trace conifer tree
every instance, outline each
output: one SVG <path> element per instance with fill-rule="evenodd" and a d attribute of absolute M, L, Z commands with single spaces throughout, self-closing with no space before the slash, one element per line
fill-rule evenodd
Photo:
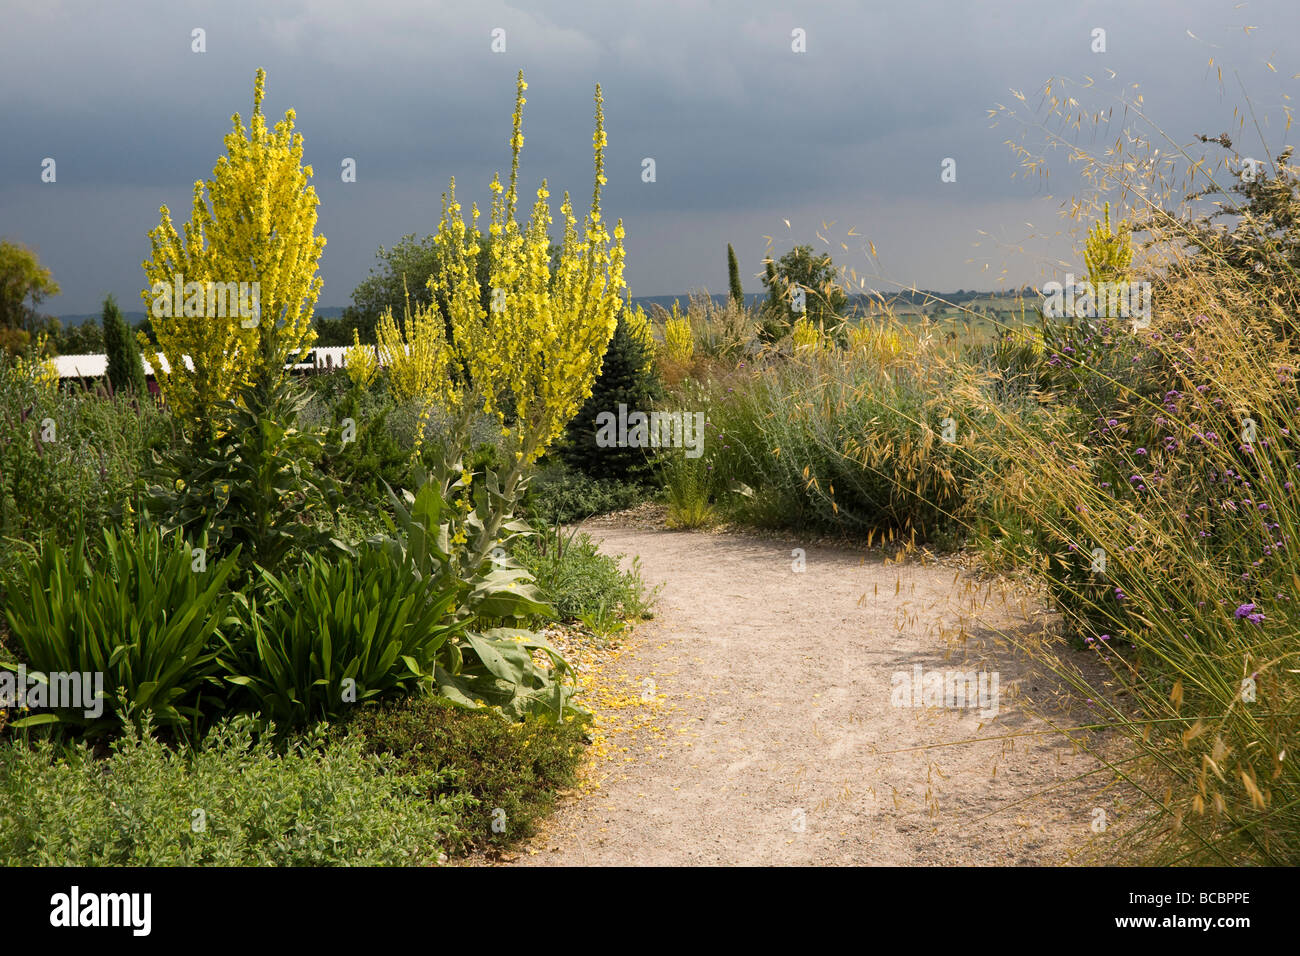
<path fill-rule="evenodd" d="M 744 307 L 744 295 L 738 263 L 733 247 L 728 243 L 728 263 L 730 294 L 731 299 L 740 307 Z"/>
<path fill-rule="evenodd" d="M 129 329 L 111 293 L 104 301 L 102 316 L 103 337 L 107 356 L 107 376 L 114 391 L 131 391 L 139 395 L 147 393 L 147 383 L 136 342 Z"/>

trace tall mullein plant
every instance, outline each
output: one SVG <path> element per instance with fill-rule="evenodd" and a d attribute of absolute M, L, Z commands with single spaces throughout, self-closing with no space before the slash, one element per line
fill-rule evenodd
<path fill-rule="evenodd" d="M 611 236 L 601 213 L 600 194 L 605 183 L 603 97 L 597 85 L 593 142 L 595 178 L 590 211 L 579 223 L 567 192 L 562 202 L 563 238 L 555 251 L 548 232 L 552 221 L 546 181 L 539 186 L 528 222 L 516 220 L 522 112 L 527 84 L 519 73 L 511 142 L 512 162 L 508 186 L 495 176 L 487 237 L 478 230 L 479 209 L 472 205 L 468 224 L 456 196 L 454 178 L 443 198 L 442 216 L 435 239 L 436 265 L 429 282 L 434 302 L 445 302 L 446 322 L 438 321 L 437 304 L 408 312 L 404 335 L 394 337 L 389 352 L 423 356 L 433 374 L 419 377 L 424 411 L 419 432 L 436 406 L 450 413 L 453 423 L 437 476 L 445 500 L 457 501 L 462 518 L 455 543 L 463 546 L 466 567 L 479 568 L 493 549 L 518 528 L 510 519 L 535 463 L 589 397 L 616 325 L 624 284 L 623 225 L 617 221 Z M 486 414 L 498 425 L 505 449 L 503 465 L 487 472 L 484 489 L 472 489 L 472 477 L 462 464 L 476 416 Z M 481 256 L 487 256 L 490 294 L 484 302 L 478 279 Z"/>
<path fill-rule="evenodd" d="M 266 72 L 260 68 L 255 76 L 253 113 L 246 129 L 238 112 L 232 116 L 233 129 L 225 136 L 226 155 L 219 158 L 209 181 L 194 183 L 191 221 L 178 234 L 166 205 L 160 207 L 160 224 L 150 233 L 151 257 L 142 263 L 150 286 L 141 293 L 152 317 L 152 339 L 139 332 L 139 344 L 148 357 L 160 352 L 168 365 L 157 377 L 162 396 L 179 420 L 207 443 L 215 437 L 214 421 L 244 384 L 261 378 L 265 387 L 284 375 L 284 365 L 310 347 L 315 338 L 311 318 L 323 281 L 317 273 L 326 238 L 316 235 L 318 197 L 310 183 L 314 169 L 303 163 L 304 140 L 295 128 L 296 112 L 290 108 L 272 127 L 263 111 Z M 223 302 L 215 300 L 218 287 L 212 284 L 246 283 L 250 298 L 234 301 L 229 290 Z M 184 302 L 172 301 L 169 290 L 183 280 Z M 236 314 L 237 308 L 248 308 L 253 315 Z M 250 291 L 256 282 L 256 310 Z"/>

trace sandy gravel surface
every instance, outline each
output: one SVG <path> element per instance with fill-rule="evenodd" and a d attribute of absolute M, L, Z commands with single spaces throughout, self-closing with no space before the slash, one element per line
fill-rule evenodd
<path fill-rule="evenodd" d="M 624 717 L 591 770 L 589 787 L 566 798 L 539 837 L 509 858 L 519 865 L 847 864 L 946 865 L 1051 864 L 1065 862 L 1089 844 L 1094 808 L 1111 806 L 1094 760 L 1057 735 L 1034 735 L 1048 727 L 1021 705 L 1054 697 L 1052 683 L 1009 647 L 1000 635 L 1042 627 L 1020 599 L 943 562 L 890 564 L 880 557 L 829 546 L 805 545 L 805 571 L 793 571 L 795 542 L 733 534 L 593 528 L 605 552 L 639 556 L 646 582 L 663 585 L 655 619 L 642 625 L 616 662 Z M 912 675 L 917 664 L 924 670 L 998 672 L 997 716 L 981 716 L 982 707 L 899 707 L 890 702 L 896 672 Z M 1044 711 L 1066 723 L 1086 715 Z"/>

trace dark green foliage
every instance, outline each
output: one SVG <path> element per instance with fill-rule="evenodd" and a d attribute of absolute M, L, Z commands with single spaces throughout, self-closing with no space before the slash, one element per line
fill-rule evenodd
<path fill-rule="evenodd" d="M 103 331 L 98 323 L 88 321 L 60 328 L 55 337 L 55 344 L 59 355 L 75 355 L 94 354 L 106 351 L 106 345 Z"/>
<path fill-rule="evenodd" d="M 332 407 L 332 425 L 338 434 L 339 442 L 328 446 L 320 461 L 321 469 L 340 483 L 349 506 L 373 511 L 384 499 L 384 486 L 399 487 L 408 483 L 411 464 L 410 445 L 400 442 L 388 419 L 397 409 L 387 394 L 350 387 Z M 342 424 L 350 418 L 355 428 L 353 440 L 342 444 Z"/>
<path fill-rule="evenodd" d="M 363 343 L 374 343 L 377 321 L 387 308 L 400 317 L 406 307 L 409 292 L 411 310 L 429 304 L 433 298 L 426 282 L 436 270 L 434 235 L 420 237 L 408 233 L 391 248 L 380 247 L 375 257 L 380 261 L 353 291 L 353 305 L 345 309 L 343 316 L 338 320 L 317 319 L 316 324 L 320 345 L 352 345 L 352 330 L 356 328 Z M 489 274 L 491 266 L 490 236 L 482 236 L 477 239 L 485 252 L 477 257 L 477 277 L 483 304 L 486 309 L 490 299 Z M 440 302 L 444 315 L 446 306 Z"/>
<path fill-rule="evenodd" d="M 343 501 L 336 482 L 319 473 L 315 463 L 325 448 L 323 431 L 298 427 L 298 416 L 309 398 L 301 386 L 283 376 L 273 376 L 267 381 L 247 384 L 220 410 L 210 445 L 197 438 L 173 452 L 156 456 L 148 507 L 165 525 L 192 540 L 205 531 L 217 556 L 240 547 L 240 584 L 247 579 L 254 564 L 275 573 L 293 550 L 329 548 L 332 538 L 326 529 Z"/>
<path fill-rule="evenodd" d="M 107 375 L 114 390 L 120 392 L 131 392 L 142 396 L 148 394 L 146 379 L 136 340 L 130 332 L 113 296 L 109 295 L 105 300 L 102 315 L 103 341 L 107 356 Z"/>
<path fill-rule="evenodd" d="M 426 284 L 436 267 L 434 237 L 429 235 L 419 239 L 413 234 L 404 235 L 392 248 L 380 247 L 376 254 L 378 265 L 372 267 L 370 274 L 353 291 L 353 307 L 346 312 L 343 321 L 352 320 L 350 327 L 358 328 L 363 342 L 373 342 L 377 321 L 385 309 L 391 309 L 396 316 L 402 316 L 409 292 L 412 307 L 427 305 L 431 300 L 431 293 Z M 350 333 L 348 341 L 338 344 L 350 344 Z"/>
<path fill-rule="evenodd" d="M 319 315 L 313 316 L 312 324 L 316 333 L 315 346 L 328 347 L 349 346 L 353 344 L 353 329 L 357 330 L 363 342 L 374 343 L 374 322 L 369 323 L 365 331 L 361 330 L 364 324 L 354 306 L 345 307 L 342 316 L 333 319 Z"/>
<path fill-rule="evenodd" d="M 604 358 L 601 373 L 594 384 L 592 394 L 568 425 L 559 452 L 562 459 L 572 467 L 592 477 L 626 482 L 646 477 L 651 468 L 645 448 L 598 447 L 596 443 L 597 418 L 603 411 L 617 415 L 619 404 L 625 404 L 629 411 L 640 410 L 648 413 L 661 397 L 663 390 L 646 344 L 631 334 L 625 316 L 622 312 Z"/>
<path fill-rule="evenodd" d="M 542 469 L 529 485 L 523 507 L 542 524 L 569 523 L 597 515 L 630 508 L 647 499 L 651 492 L 640 483 L 594 478 L 561 462 L 557 462 Z"/>
<path fill-rule="evenodd" d="M 838 324 L 848 298 L 836 281 L 837 276 L 830 254 L 816 255 L 810 245 L 797 246 L 774 263 L 767 260 L 764 283 L 768 290 L 767 308 L 771 314 L 765 320 L 769 331 L 783 324 L 788 329 L 799 316 L 792 311 L 790 291 L 796 285 L 805 290 L 806 317 L 815 325 L 820 324 L 828 333 Z"/>
<path fill-rule="evenodd" d="M 216 686 L 215 636 L 232 622 L 227 613 L 231 598 L 226 586 L 236 563 L 236 554 L 197 570 L 191 549 L 206 544 L 201 538 L 191 542 L 174 535 L 164 538 L 159 529 L 143 521 L 134 531 L 106 530 L 96 560 L 79 537 L 68 550 L 48 540 L 36 558 L 23 561 L 10 589 L 23 592 L 22 599 L 10 601 L 5 613 L 15 643 L 32 671 L 103 674 L 103 708 L 101 714 L 87 714 L 85 710 L 38 711 L 14 725 L 60 721 L 96 732 L 116 729 L 122 719 L 138 723 L 147 714 L 158 724 L 172 726 L 198 722 L 202 695 Z"/>
<path fill-rule="evenodd" d="M 743 289 L 738 262 L 733 247 L 728 243 L 728 266 L 730 297 L 739 307 L 743 307 L 745 303 Z"/>
<path fill-rule="evenodd" d="M 573 786 L 584 750 L 587 722 L 580 714 L 558 721 L 544 717 L 530 717 L 519 723 L 509 723 L 490 713 L 466 711 L 433 697 L 415 697 L 359 712 L 346 723 L 347 734 L 360 740 L 367 753 L 389 758 L 409 773 L 433 773 L 441 782 L 426 791 L 435 801 L 461 795 L 469 802 L 460 821 L 472 846 L 503 845 L 534 835 L 537 821 L 551 808 L 556 791 Z M 496 831 L 492 827 L 494 818 L 500 821 Z"/>
<path fill-rule="evenodd" d="M 444 645 L 462 630 L 466 622 L 453 620 L 456 590 L 430 577 L 417 577 L 378 548 L 363 546 L 355 557 L 306 555 L 293 573 L 278 578 L 265 571 L 261 576 L 260 598 L 242 601 L 240 638 L 226 643 L 221 662 L 229 681 L 251 692 L 250 706 L 282 726 L 300 726 L 317 719 L 332 719 L 395 690 L 413 691 L 420 686 L 431 687 Z"/>
<path fill-rule="evenodd" d="M 788 307 L 782 296 L 781 286 L 777 277 L 774 261 L 769 258 L 765 262 L 764 284 L 768 291 L 768 297 L 762 304 L 756 333 L 760 341 L 769 344 L 776 342 L 789 333 Z"/>

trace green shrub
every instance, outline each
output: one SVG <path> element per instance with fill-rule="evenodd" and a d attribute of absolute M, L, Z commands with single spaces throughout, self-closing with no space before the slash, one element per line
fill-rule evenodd
<path fill-rule="evenodd" d="M 168 447 L 171 440 L 168 416 L 148 398 L 137 400 L 125 395 L 110 397 L 74 388 L 62 391 L 44 388 L 0 368 L 0 537 L 32 541 L 48 533 L 68 545 L 81 527 L 92 537 L 119 516 L 124 502 L 133 497 L 133 486 L 151 449 Z"/>
<path fill-rule="evenodd" d="M 164 538 L 160 530 L 144 521 L 133 531 L 104 530 L 102 551 L 94 562 L 80 537 L 67 552 L 54 541 L 46 541 L 36 558 L 20 562 L 20 578 L 10 586 L 27 599 L 10 601 L 5 613 L 13 639 L 31 669 L 38 672 L 103 673 L 104 712 L 88 718 L 81 709 L 36 714 L 14 725 L 57 721 L 84 727 L 91 733 L 114 728 L 123 720 L 139 722 L 148 714 L 158 724 L 173 726 L 196 722 L 201 715 L 203 692 L 214 684 L 216 639 L 229 625 L 230 594 L 225 588 L 238 556 L 233 553 L 199 571 L 190 546 L 203 547 L 203 539 L 190 543 L 175 535 Z"/>
<path fill-rule="evenodd" d="M 617 558 L 602 554 L 586 532 L 564 532 L 558 529 L 524 539 L 515 546 L 514 556 L 531 574 L 562 620 L 573 622 L 608 614 L 624 619 L 649 617 L 654 594 L 648 591 L 640 575 L 638 562 L 634 560 L 630 571 L 621 571 Z"/>
<path fill-rule="evenodd" d="M 690 529 L 706 528 L 716 524 L 720 516 L 714 503 L 722 490 L 713 467 L 713 456 L 687 457 L 681 449 L 665 449 L 656 458 L 668 506 L 666 522 L 669 528 Z"/>
<path fill-rule="evenodd" d="M 353 387 L 346 391 L 332 408 L 330 426 L 339 433 L 340 443 L 327 449 L 321 460 L 321 469 L 341 484 L 350 506 L 373 510 L 384 501 L 384 486 L 400 487 L 408 483 L 411 470 L 411 444 L 400 442 L 387 421 L 397 407 L 386 394 Z M 343 443 L 341 429 L 348 418 L 356 430 L 350 441 Z"/>
<path fill-rule="evenodd" d="M 291 741 L 285 753 L 274 752 L 267 734 L 256 740 L 247 719 L 217 725 L 197 749 L 174 751 L 151 737 L 128 732 L 101 761 L 82 743 L 60 746 L 44 740 L 31 745 L 16 741 L 0 744 L 0 866 L 216 866 L 429 865 L 465 841 L 457 821 L 469 801 L 454 794 L 429 802 L 428 793 L 448 790 L 446 778 L 399 769 L 394 759 L 363 753 L 359 741 L 327 741 L 316 735 Z"/>
<path fill-rule="evenodd" d="M 805 294 L 805 309 L 803 314 L 814 326 L 830 330 L 837 325 L 847 303 L 847 296 L 839 281 L 840 277 L 828 253 L 817 254 L 812 246 L 800 244 L 774 262 L 765 259 L 764 283 L 768 293 L 764 335 L 770 335 L 772 330 L 783 328 L 789 330 L 800 316 L 793 311 L 792 290 L 802 288 Z"/>
<path fill-rule="evenodd" d="M 404 770 L 432 774 L 437 782 L 428 792 L 434 800 L 466 799 L 460 823 L 472 845 L 503 845 L 534 835 L 537 821 L 551 809 L 556 791 L 574 785 L 586 735 L 587 719 L 573 714 L 560 721 L 544 717 L 529 717 L 519 723 L 510 723 L 489 712 L 469 712 L 433 697 L 416 697 L 358 712 L 346 722 L 346 732 L 362 741 L 365 752 L 390 757 Z"/>
<path fill-rule="evenodd" d="M 573 469 L 558 461 L 542 469 L 530 484 L 524 503 L 525 509 L 538 521 L 544 524 L 569 523 L 593 516 L 630 508 L 648 498 L 648 492 L 641 484 L 610 479 L 592 478 L 582 471 Z"/>

